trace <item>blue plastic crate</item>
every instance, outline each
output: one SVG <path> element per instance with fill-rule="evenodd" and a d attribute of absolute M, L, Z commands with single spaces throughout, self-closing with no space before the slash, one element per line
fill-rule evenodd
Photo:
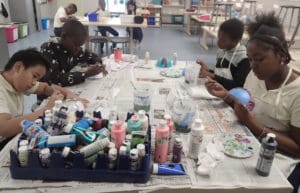
<path fill-rule="evenodd" d="M 155 25 L 155 17 L 151 16 L 149 16 L 148 19 L 148 25 Z"/>
<path fill-rule="evenodd" d="M 28 163 L 26 167 L 21 167 L 18 158 L 16 150 L 10 150 L 10 159 L 11 163 L 10 167 L 10 171 L 12 178 L 17 179 L 44 180 L 67 181 L 75 180 L 76 181 L 101 182 L 117 182 L 140 183 L 144 183 L 148 181 L 150 177 L 151 134 L 151 128 L 149 124 L 148 135 L 148 139 L 145 143 L 146 155 L 142 158 L 140 169 L 136 171 L 130 170 L 130 160 L 129 156 L 118 156 L 115 169 L 108 169 L 108 164 L 109 162 L 107 154 L 99 154 L 96 161 L 96 168 L 87 168 L 84 161 L 84 155 L 80 153 L 76 153 L 71 167 L 65 167 L 65 161 L 60 152 L 52 152 L 50 158 L 50 163 L 48 167 L 43 167 L 39 157 L 39 152 L 35 151 L 29 151 Z M 132 113 L 128 113 L 127 120 L 132 116 Z"/>
<path fill-rule="evenodd" d="M 88 20 L 93 22 L 98 21 L 98 14 L 96 13 L 91 13 L 89 14 L 88 15 Z"/>

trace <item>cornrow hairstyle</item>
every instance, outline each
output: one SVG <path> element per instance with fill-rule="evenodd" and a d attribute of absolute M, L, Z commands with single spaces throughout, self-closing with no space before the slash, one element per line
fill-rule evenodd
<path fill-rule="evenodd" d="M 291 56 L 288 49 L 288 45 L 286 40 L 285 37 L 285 33 L 284 33 L 282 24 L 280 22 L 278 17 L 277 16 L 276 17 L 274 12 L 269 12 L 271 13 L 267 13 L 261 14 L 256 16 L 254 21 L 250 22 L 247 31 L 249 35 L 250 38 L 248 42 L 250 42 L 254 41 L 259 44 L 262 48 L 267 49 L 272 49 L 277 53 L 281 53 L 285 55 L 285 63 L 287 64 L 291 61 Z"/>

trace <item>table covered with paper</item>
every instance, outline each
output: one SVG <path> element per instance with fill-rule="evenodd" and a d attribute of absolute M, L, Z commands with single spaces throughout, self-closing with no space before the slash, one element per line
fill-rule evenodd
<path fill-rule="evenodd" d="M 276 193 L 292 191 L 292 187 L 274 163 L 269 176 L 265 177 L 260 176 L 256 173 L 255 168 L 258 157 L 260 145 L 258 141 L 252 135 L 247 128 L 238 123 L 233 111 L 230 107 L 222 101 L 210 96 L 205 89 L 201 80 L 198 90 L 190 91 L 189 86 L 184 84 L 184 78 L 180 75 L 187 63 L 191 64 L 191 61 L 177 61 L 176 65 L 168 69 L 156 67 L 156 61 L 151 60 L 146 65 L 144 60 L 139 60 L 135 57 L 127 55 L 127 59 L 122 64 L 118 64 L 110 57 L 103 60 L 110 72 L 106 77 L 99 76 L 88 79 L 82 84 L 69 88 L 79 95 L 88 99 L 91 102 L 85 111 L 102 110 L 104 118 L 112 107 L 119 113 L 119 119 L 124 120 L 125 116 L 128 111 L 133 111 L 133 97 L 134 87 L 141 84 L 151 85 L 152 95 L 151 107 L 149 113 L 152 126 L 152 135 L 154 135 L 155 125 L 164 113 L 170 113 L 172 116 L 172 106 L 176 100 L 187 100 L 192 101 L 196 109 L 195 117 L 201 118 L 205 127 L 205 131 L 199 155 L 206 155 L 213 160 L 214 166 L 206 175 L 199 175 L 199 163 L 187 157 L 186 155 L 189 142 L 189 134 L 177 133 L 175 134 L 183 139 L 183 148 L 182 163 L 187 174 L 183 176 L 165 176 L 151 175 L 150 179 L 146 184 L 132 183 L 94 183 L 71 181 L 59 182 L 51 181 L 29 180 L 20 180 L 12 179 L 9 172 L 9 150 L 15 146 L 17 138 L 14 138 L 0 153 L 0 190 L 6 192 L 20 192 L 24 193 L 29 192 L 84 192 L 88 193 L 97 192 L 189 192 L 232 192 L 269 192 Z M 252 151 L 250 156 L 241 157 L 228 153 L 225 156 L 223 152 L 216 157 L 213 143 L 219 140 L 232 137 L 235 138 L 246 138 L 251 147 Z M 154 142 L 152 142 L 152 150 L 154 150 Z M 195 92 L 200 93 L 193 97 Z"/>

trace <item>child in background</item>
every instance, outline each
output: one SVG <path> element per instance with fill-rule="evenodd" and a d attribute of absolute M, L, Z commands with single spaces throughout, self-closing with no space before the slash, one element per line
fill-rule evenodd
<path fill-rule="evenodd" d="M 217 53 L 217 62 L 214 71 L 210 71 L 207 66 L 204 62 L 198 59 L 197 63 L 201 65 L 201 69 L 199 75 L 200 78 L 204 78 L 208 76 L 212 79 L 216 80 L 219 83 L 225 88 L 229 90 L 236 87 L 242 87 L 248 74 L 250 70 L 250 66 L 248 58 L 246 52 L 245 46 L 240 44 L 244 31 L 244 24 L 237 19 L 229 19 L 221 24 L 219 28 L 218 35 L 218 42 L 217 42 L 219 49 Z"/>
<path fill-rule="evenodd" d="M 77 84 L 84 82 L 86 78 L 102 73 L 106 74 L 105 66 L 102 63 L 101 58 L 95 54 L 91 53 L 86 50 L 82 50 L 81 46 L 84 44 L 87 39 L 88 34 L 84 26 L 78 21 L 72 20 L 74 21 L 68 21 L 63 25 L 61 39 L 59 43 L 49 42 L 42 44 L 41 48 L 41 52 L 45 57 L 51 61 L 51 65 L 50 70 L 42 80 L 42 81 L 50 83 L 58 84 L 62 86 L 69 86 Z M 80 64 L 87 64 L 88 66 L 86 71 L 75 71 L 71 69 Z"/>
<path fill-rule="evenodd" d="M 119 36 L 119 33 L 115 29 L 110 26 L 97 26 L 98 30 L 101 34 L 103 36 L 107 36 L 107 33 L 109 33 L 113 35 L 114 36 Z M 105 0 L 99 0 L 98 3 L 99 8 L 98 8 L 96 12 L 98 13 L 100 18 L 103 17 L 110 17 L 110 15 L 109 11 L 105 10 L 106 6 Z M 105 44 L 101 43 L 101 51 L 103 54 L 103 49 L 104 45 Z M 115 48 L 116 46 L 116 44 L 112 44 L 114 45 L 111 47 Z"/>
<path fill-rule="evenodd" d="M 143 33 L 142 29 L 138 27 L 134 27 L 133 29 L 132 27 L 133 36 L 133 40 L 139 41 L 138 42 L 138 43 L 142 43 L 141 42 L 143 38 Z M 137 10 L 136 4 L 134 0 L 129 0 L 127 4 L 127 9 L 128 15 L 136 15 L 136 8 Z M 127 26 L 126 30 L 130 36 L 130 30 Z"/>
<path fill-rule="evenodd" d="M 61 6 L 57 11 L 54 17 L 54 32 L 55 36 L 60 37 L 61 37 L 61 30 L 64 23 L 65 22 L 71 20 L 77 20 L 74 16 L 70 16 L 73 14 L 77 12 L 77 7 L 76 5 L 72 3 L 65 7 Z"/>
<path fill-rule="evenodd" d="M 44 111 L 48 109 L 52 109 L 55 100 L 60 100 L 64 98 L 70 98 L 79 100 L 83 100 L 68 90 L 56 85 L 49 86 L 48 84 L 40 82 L 39 81 L 47 72 L 49 70 L 50 66 L 49 62 L 37 51 L 33 49 L 28 49 L 19 51 L 12 56 L 1 73 L 0 78 L 0 150 L 9 140 L 9 139 L 17 134 L 22 132 L 21 121 L 25 119 L 32 121 L 43 115 Z M 23 115 L 24 101 L 24 94 L 28 95 L 31 94 L 43 94 L 50 97 L 48 102 L 45 107 L 43 107 L 32 113 Z M 88 102 L 85 99 L 84 102 Z"/>
<path fill-rule="evenodd" d="M 282 153 L 276 153 L 274 161 L 279 168 L 293 186 L 294 188 L 294 193 L 297 193 L 300 182 L 300 118 L 300 83 L 299 72 L 288 67 L 288 64 L 291 60 L 283 28 L 278 17 L 275 16 L 275 13 L 271 13 L 257 16 L 248 26 L 249 40 L 247 44 L 247 52 L 252 70 L 247 77 L 244 86 L 251 94 L 254 98 L 255 105 L 253 111 L 249 112 L 247 108 L 236 100 L 229 93 L 223 86 L 210 78 L 206 84 L 208 91 L 213 95 L 221 98 L 226 102 L 234 107 L 234 111 L 240 122 L 246 125 L 259 140 L 263 138 L 268 133 L 275 133 L 278 144 L 278 148 Z"/>

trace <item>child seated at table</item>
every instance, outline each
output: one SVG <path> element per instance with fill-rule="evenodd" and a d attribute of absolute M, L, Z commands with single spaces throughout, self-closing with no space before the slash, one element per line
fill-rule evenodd
<path fill-rule="evenodd" d="M 297 192 L 300 182 L 300 118 L 300 83 L 299 72 L 289 67 L 288 64 L 291 60 L 283 28 L 277 16 L 273 13 L 256 16 L 255 21 L 250 22 L 248 29 L 250 39 L 247 44 L 247 52 L 252 70 L 247 77 L 244 86 L 251 94 L 254 98 L 255 105 L 252 113 L 243 105 L 239 102 L 220 84 L 208 77 L 206 84 L 207 89 L 211 94 L 221 98 L 226 102 L 233 106 L 236 115 L 240 122 L 246 125 L 258 139 L 262 139 L 268 133 L 275 133 L 278 144 L 278 149 L 286 155 L 276 153 L 274 161 L 288 179 L 294 188 L 294 193 Z"/>
<path fill-rule="evenodd" d="M 99 8 L 98 8 L 96 12 L 99 14 L 99 18 L 104 17 L 110 17 L 110 12 L 106 10 L 106 5 L 105 0 L 99 0 L 98 3 Z M 114 36 L 119 36 L 119 32 L 110 26 L 97 26 L 99 32 L 100 32 L 102 36 L 107 36 L 107 33 L 109 33 L 113 35 Z M 103 49 L 104 45 L 105 44 L 101 43 L 101 51 L 103 54 Z M 116 44 L 113 44 L 112 47 L 115 48 L 116 46 Z"/>
<path fill-rule="evenodd" d="M 15 53 L 10 59 L 1 73 L 0 78 L 0 149 L 15 135 L 22 132 L 21 121 L 25 119 L 30 120 L 34 120 L 43 115 L 44 111 L 48 109 L 52 109 L 55 100 L 63 99 L 64 97 L 69 98 L 75 98 L 81 100 L 80 98 L 68 90 L 56 85 L 49 86 L 48 84 L 40 82 L 39 81 L 47 72 L 50 68 L 50 64 L 36 49 L 29 49 L 25 50 L 21 50 Z M 43 94 L 50 97 L 47 104 L 43 107 L 32 113 L 23 115 L 24 101 L 23 96 L 25 93 L 26 95 L 33 94 Z"/>
<path fill-rule="evenodd" d="M 61 39 L 59 43 L 49 42 L 42 44 L 41 49 L 41 53 L 49 60 L 51 65 L 50 70 L 41 81 L 58 84 L 62 86 L 69 86 L 77 84 L 84 82 L 86 78 L 102 73 L 106 74 L 105 66 L 103 65 L 100 57 L 92 53 L 87 50 L 83 50 L 81 47 L 85 42 L 87 40 L 88 36 L 87 32 L 84 26 L 78 21 L 68 21 L 63 25 L 62 30 L 62 34 Z M 87 70 L 83 71 L 77 71 L 73 68 L 81 64 L 87 64 Z"/>
<path fill-rule="evenodd" d="M 143 38 L 143 33 L 142 29 L 138 27 L 134 27 L 133 29 L 132 27 L 132 33 L 133 31 L 132 37 L 133 35 L 133 40 L 135 40 L 139 43 L 141 43 L 141 42 Z M 134 0 L 129 0 L 127 4 L 127 11 L 128 15 L 136 15 L 136 4 Z M 129 28 L 127 26 L 126 30 L 130 36 L 130 32 L 131 33 Z"/>
<path fill-rule="evenodd" d="M 250 70 L 250 66 L 248 58 L 246 52 L 245 46 L 240 43 L 244 32 L 244 24 L 240 20 L 236 19 L 229 19 L 221 24 L 218 31 L 218 39 L 217 43 L 219 48 L 217 52 L 217 60 L 214 71 L 209 70 L 207 66 L 204 62 L 199 59 L 198 58 L 197 63 L 201 65 L 201 69 L 199 75 L 200 79 L 207 76 L 215 80 L 227 89 L 231 89 L 237 87 L 242 87 L 248 74 Z"/>

